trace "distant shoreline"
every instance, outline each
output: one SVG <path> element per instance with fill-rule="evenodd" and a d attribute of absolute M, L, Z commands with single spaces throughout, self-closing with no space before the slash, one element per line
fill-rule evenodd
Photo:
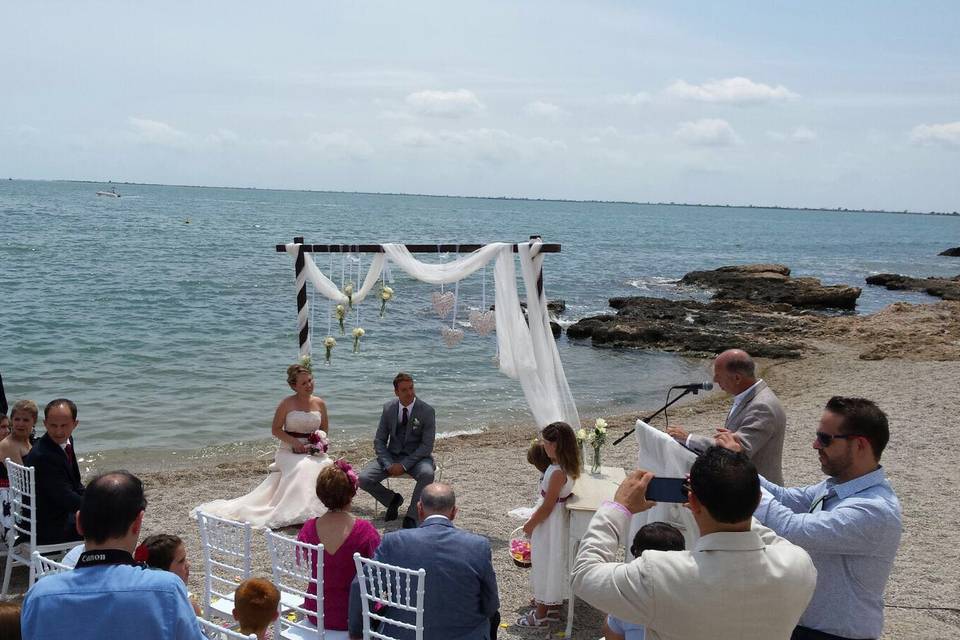
<path fill-rule="evenodd" d="M 542 198 L 515 196 L 488 196 L 418 193 L 359 191 L 346 191 L 315 189 L 294 189 L 232 186 L 177 184 L 126 182 L 70 179 L 39 179 L 6 177 L 5 181 L 76 183 L 80 184 L 150 186 L 205 189 L 222 189 L 252 191 L 271 191 L 349 195 L 363 195 L 484 200 L 600 204 L 616 204 L 631 205 L 739 209 L 786 210 L 839 213 L 870 213 L 904 215 L 960 217 L 960 211 L 947 212 L 931 211 L 927 212 L 904 210 L 900 211 L 877 209 L 854 208 L 743 204 L 686 203 L 678 202 L 648 202 L 617 200 Z"/>

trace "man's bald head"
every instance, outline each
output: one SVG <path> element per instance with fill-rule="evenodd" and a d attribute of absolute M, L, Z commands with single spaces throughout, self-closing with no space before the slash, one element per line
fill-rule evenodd
<path fill-rule="evenodd" d="M 444 515 L 452 520 L 456 512 L 455 493 L 451 486 L 443 483 L 432 483 L 423 489 L 419 502 L 420 516 L 421 521 L 431 515 Z"/>
<path fill-rule="evenodd" d="M 714 381 L 725 391 L 733 395 L 739 394 L 753 385 L 756 381 L 756 366 L 754 361 L 748 353 L 740 349 L 730 349 L 719 354 L 714 361 Z"/>

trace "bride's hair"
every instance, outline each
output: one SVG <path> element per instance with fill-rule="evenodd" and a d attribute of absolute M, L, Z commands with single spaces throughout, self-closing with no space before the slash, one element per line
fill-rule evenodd
<path fill-rule="evenodd" d="M 304 373 L 312 375 L 311 371 L 303 365 L 299 364 L 289 365 L 287 369 L 287 383 L 292 388 L 296 383 L 298 375 Z"/>

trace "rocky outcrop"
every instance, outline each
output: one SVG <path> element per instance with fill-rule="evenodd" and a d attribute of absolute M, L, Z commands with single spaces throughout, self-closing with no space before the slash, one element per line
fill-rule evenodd
<path fill-rule="evenodd" d="M 784 358 L 798 358 L 806 346 L 795 338 L 806 323 L 818 321 L 812 317 L 792 316 L 773 312 L 754 305 L 727 301 L 704 303 L 688 300 L 679 301 L 648 297 L 610 298 L 610 306 L 617 310 L 617 315 L 602 315 L 585 318 L 567 328 L 568 339 L 589 339 L 596 346 L 644 348 L 680 352 L 692 355 L 711 356 L 729 348 L 741 348 L 758 357 Z"/>
<path fill-rule="evenodd" d="M 866 278 L 867 284 L 882 286 L 890 290 L 911 290 L 920 291 L 945 300 L 960 300 L 960 275 L 950 278 L 940 278 L 936 277 L 918 278 L 896 274 L 877 274 Z"/>
<path fill-rule="evenodd" d="M 860 288 L 844 285 L 823 285 L 818 279 L 808 277 L 790 278 L 790 268 L 779 264 L 751 264 L 721 267 L 714 270 L 689 272 L 681 280 L 682 284 L 706 287 L 714 292 L 713 300 L 741 300 L 757 304 L 783 304 L 800 309 L 830 309 L 853 310 L 862 291 Z"/>
<path fill-rule="evenodd" d="M 956 247 L 947 249 L 937 255 L 943 256 L 954 257 L 960 257 L 960 247 Z"/>

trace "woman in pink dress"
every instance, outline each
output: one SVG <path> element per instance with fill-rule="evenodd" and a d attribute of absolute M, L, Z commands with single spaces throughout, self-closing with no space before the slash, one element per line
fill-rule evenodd
<path fill-rule="evenodd" d="M 376 529 L 369 521 L 356 517 L 350 513 L 350 507 L 358 486 L 358 477 L 349 464 L 340 458 L 319 474 L 316 484 L 316 494 L 327 510 L 322 516 L 308 520 L 301 528 L 297 540 L 311 544 L 322 544 L 324 548 L 322 585 L 323 589 L 323 627 L 328 630 L 347 630 L 347 623 L 350 585 L 356 573 L 353 555 L 357 551 L 364 557 L 371 559 L 380 542 L 380 537 Z M 307 610 L 316 611 L 316 599 L 307 598 L 303 606 Z M 316 585 L 312 582 L 307 590 L 309 594 L 316 595 Z M 317 570 L 317 557 L 311 559 L 314 576 Z M 313 616 L 309 616 L 311 623 L 316 624 L 318 620 Z"/>

